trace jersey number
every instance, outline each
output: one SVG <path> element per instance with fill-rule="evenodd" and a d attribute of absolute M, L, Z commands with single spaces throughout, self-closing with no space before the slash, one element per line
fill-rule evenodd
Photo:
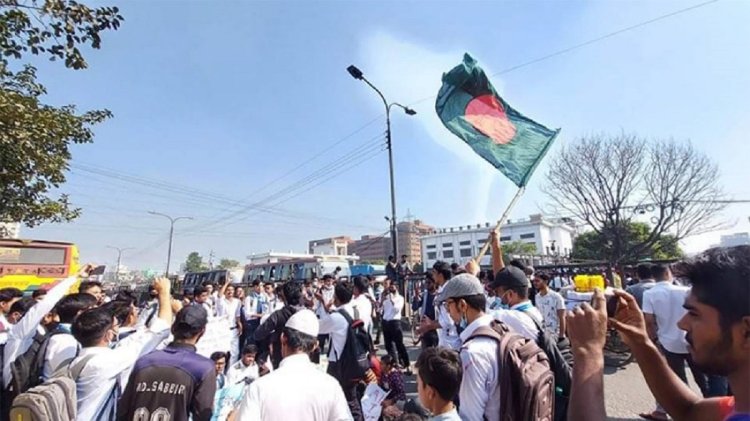
<path fill-rule="evenodd" d="M 157 409 L 149 415 L 149 410 L 144 407 L 136 409 L 133 417 L 133 421 L 170 421 L 171 416 L 167 408 L 161 407 Z"/>

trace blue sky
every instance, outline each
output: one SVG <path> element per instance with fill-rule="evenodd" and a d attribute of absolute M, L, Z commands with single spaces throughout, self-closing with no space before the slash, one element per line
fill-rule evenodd
<path fill-rule="evenodd" d="M 441 74 L 460 62 L 463 52 L 470 52 L 490 74 L 695 3 L 679 1 L 517 2 L 343 2 L 255 2 L 162 1 L 118 3 L 126 20 L 120 31 L 105 34 L 101 51 L 87 52 L 90 69 L 77 72 L 42 63 L 39 76 L 47 84 L 51 104 L 75 103 L 82 109 L 109 108 L 116 117 L 96 128 L 96 143 L 74 147 L 73 169 L 64 188 L 85 214 L 72 224 L 50 224 L 23 232 L 24 237 L 78 242 L 83 259 L 114 264 L 115 252 L 105 246 L 135 247 L 124 254 L 123 263 L 131 267 L 164 269 L 168 221 L 146 214 L 149 209 L 195 220 L 177 222 L 173 262 L 181 262 L 190 251 L 242 260 L 251 252 L 304 250 L 308 240 L 337 235 L 381 234 L 388 228 L 383 216 L 390 213 L 386 154 L 377 148 L 384 130 L 381 104 L 375 93 L 345 73 L 348 64 L 355 64 L 393 101 L 414 105 L 416 117 L 393 113 L 393 128 L 399 217 L 408 212 L 435 226 L 452 226 L 496 220 L 513 194 L 515 187 L 440 126 L 433 108 Z M 719 164 L 725 189 L 735 199 L 750 199 L 747 164 L 750 123 L 750 57 L 744 52 L 750 35 L 748 2 L 724 0 L 493 78 L 494 84 L 512 106 L 544 124 L 564 129 L 551 153 L 582 134 L 628 131 L 652 138 L 672 137 L 690 141 Z M 547 201 L 539 191 L 547 165 L 542 163 L 512 218 L 538 212 Z M 733 226 L 725 232 L 748 231 L 748 205 L 734 205 L 722 217 Z M 719 231 L 687 240 L 684 247 L 695 252 L 718 241 Z M 280 191 L 300 180 L 311 180 L 304 189 Z M 324 178 L 304 179 L 322 167 Z M 122 174 L 138 177 L 137 183 L 124 182 Z M 266 209 L 244 208 L 261 203 Z"/>

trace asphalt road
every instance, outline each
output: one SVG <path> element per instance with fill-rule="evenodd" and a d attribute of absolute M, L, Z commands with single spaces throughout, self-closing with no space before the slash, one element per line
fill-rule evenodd
<path fill-rule="evenodd" d="M 608 420 L 613 421 L 630 421 L 643 420 L 638 415 L 639 413 L 653 411 L 655 403 L 636 363 L 633 362 L 620 369 L 605 367 L 605 401 L 607 410 Z M 412 365 L 419 354 L 419 348 L 412 345 L 411 333 L 404 330 L 404 341 L 409 353 Z M 416 381 L 414 376 L 406 376 L 405 381 L 408 398 L 418 399 L 416 392 Z M 379 354 L 385 354 L 382 342 L 379 346 Z M 695 384 L 691 383 L 691 387 L 697 391 Z"/>

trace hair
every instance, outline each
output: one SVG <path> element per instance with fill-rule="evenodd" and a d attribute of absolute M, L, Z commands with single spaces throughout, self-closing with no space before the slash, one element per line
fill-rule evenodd
<path fill-rule="evenodd" d="M 652 278 L 651 271 L 651 265 L 647 263 L 642 263 L 638 265 L 636 269 L 637 275 L 640 280 Z"/>
<path fill-rule="evenodd" d="M 281 291 L 287 305 L 293 306 L 297 306 L 301 304 L 302 298 L 302 288 L 298 283 L 294 282 L 286 282 L 282 287 Z"/>
<path fill-rule="evenodd" d="M 334 294 L 336 298 L 340 304 L 345 304 L 350 302 L 352 298 L 353 293 L 353 289 L 350 283 L 346 282 L 339 282 L 335 287 Z"/>
<path fill-rule="evenodd" d="M 453 273 L 455 274 L 457 270 L 458 270 L 460 266 L 456 263 L 455 262 L 451 264 L 450 267 Z"/>
<path fill-rule="evenodd" d="M 79 313 L 95 306 L 97 302 L 95 297 L 86 293 L 75 293 L 63 297 L 57 304 L 54 310 L 59 317 L 61 323 L 72 324 Z"/>
<path fill-rule="evenodd" d="M 453 274 L 451 269 L 449 265 L 445 262 L 441 261 L 437 261 L 433 266 L 433 270 L 434 270 L 442 275 L 446 281 L 450 279 L 451 278 Z"/>
<path fill-rule="evenodd" d="M 340 266 L 338 266 L 335 268 L 335 272 L 338 272 L 342 270 Z"/>
<path fill-rule="evenodd" d="M 391 355 L 387 354 L 380 358 L 381 364 L 387 364 L 394 367 L 397 365 L 397 362 Z"/>
<path fill-rule="evenodd" d="M 529 287 L 525 286 L 515 286 L 511 287 L 508 287 L 507 290 L 512 291 L 514 291 L 520 298 L 525 299 L 529 297 Z"/>
<path fill-rule="evenodd" d="M 31 297 L 25 297 L 15 302 L 10 308 L 8 314 L 15 313 L 17 312 L 21 314 L 21 317 L 23 317 L 29 309 L 30 309 L 38 302 Z"/>
<path fill-rule="evenodd" d="M 187 288 L 183 290 L 183 296 L 195 295 L 194 294 L 194 289 Z"/>
<path fill-rule="evenodd" d="M 462 268 L 458 268 L 453 272 L 453 276 L 457 276 L 458 275 L 467 273 L 468 272 L 464 269 Z"/>
<path fill-rule="evenodd" d="M 675 271 L 677 275 L 688 279 L 692 285 L 692 294 L 702 303 L 712 307 L 718 311 L 720 324 L 724 331 L 750 314 L 750 246 L 745 245 L 726 248 L 713 248 L 692 259 L 676 264 Z"/>
<path fill-rule="evenodd" d="M 254 344 L 248 343 L 242 348 L 242 352 L 241 355 L 253 354 L 257 355 L 259 351 L 257 346 Z"/>
<path fill-rule="evenodd" d="M 256 279 L 252 281 L 251 286 L 254 287 L 260 286 L 261 283 L 260 280 Z"/>
<path fill-rule="evenodd" d="M 119 301 L 124 302 L 130 305 L 134 305 L 138 302 L 138 298 L 134 292 L 127 290 L 122 290 L 117 293 L 112 301 Z"/>
<path fill-rule="evenodd" d="M 201 286 L 196 286 L 193 291 L 193 295 L 196 296 L 198 296 L 204 293 L 207 293 L 208 291 L 209 290 L 205 287 L 207 286 L 199 285 Z"/>
<path fill-rule="evenodd" d="M 293 350 L 298 351 L 302 351 L 309 354 L 309 353 L 313 352 L 317 344 L 317 338 L 303 333 L 292 328 L 284 327 L 283 332 L 287 339 L 287 346 Z"/>
<path fill-rule="evenodd" d="M 550 278 L 550 276 L 545 273 L 541 273 L 537 275 L 537 279 L 538 278 L 546 283 L 544 284 L 549 284 Z"/>
<path fill-rule="evenodd" d="M 357 290 L 359 294 L 361 294 L 367 292 L 368 288 L 367 279 L 361 276 L 355 276 L 352 280 L 352 282 L 353 288 Z"/>
<path fill-rule="evenodd" d="M 419 356 L 416 363 L 416 367 L 418 371 L 418 375 L 424 384 L 433 387 L 444 401 L 453 401 L 457 394 L 462 380 L 462 366 L 457 353 L 447 348 L 441 347 L 434 347 L 423 350 Z"/>
<path fill-rule="evenodd" d="M 655 264 L 651 266 L 651 274 L 654 279 L 658 280 L 662 280 L 666 279 L 669 270 L 667 266 L 663 264 Z"/>
<path fill-rule="evenodd" d="M 475 310 L 481 311 L 485 311 L 486 307 L 486 296 L 483 294 L 478 294 L 474 295 L 460 297 L 456 297 L 455 300 L 463 299 L 467 304 L 471 308 Z"/>
<path fill-rule="evenodd" d="M 45 289 L 37 289 L 32 292 L 32 298 L 36 299 L 37 298 L 38 298 L 47 294 L 47 290 Z"/>
<path fill-rule="evenodd" d="M 132 304 L 126 301 L 120 301 L 114 300 L 99 306 L 102 308 L 107 309 L 110 313 L 121 325 L 124 324 L 131 312 Z"/>
<path fill-rule="evenodd" d="M 214 352 L 210 355 L 210 359 L 215 363 L 222 359 L 227 359 L 227 355 L 225 352 L 217 351 L 215 352 Z M 226 366 L 225 369 L 226 371 Z"/>
<path fill-rule="evenodd" d="M 325 274 L 322 278 L 323 281 L 330 280 L 334 280 L 334 276 L 330 274 Z"/>
<path fill-rule="evenodd" d="M 89 347 L 96 346 L 102 339 L 106 333 L 113 325 L 113 316 L 107 308 L 97 307 L 85 311 L 78 316 L 73 322 L 71 331 L 76 340 L 84 347 Z"/>
<path fill-rule="evenodd" d="M 23 297 L 23 292 L 17 288 L 9 287 L 0 289 L 0 302 L 8 302 L 14 299 Z"/>
<path fill-rule="evenodd" d="M 102 288 L 102 283 L 98 281 L 82 281 L 79 286 L 79 292 L 83 292 L 87 291 L 92 288 L 97 287 Z"/>

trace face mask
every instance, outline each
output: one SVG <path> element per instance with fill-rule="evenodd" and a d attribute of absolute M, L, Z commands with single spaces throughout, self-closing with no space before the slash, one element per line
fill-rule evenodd
<path fill-rule="evenodd" d="M 510 306 L 505 297 L 506 295 L 507 294 L 503 294 L 500 298 L 500 308 L 505 310 L 510 309 Z"/>
<path fill-rule="evenodd" d="M 459 328 L 463 330 L 464 329 L 465 329 L 468 324 L 465 314 L 463 314 L 462 313 L 461 318 L 458 324 Z"/>

